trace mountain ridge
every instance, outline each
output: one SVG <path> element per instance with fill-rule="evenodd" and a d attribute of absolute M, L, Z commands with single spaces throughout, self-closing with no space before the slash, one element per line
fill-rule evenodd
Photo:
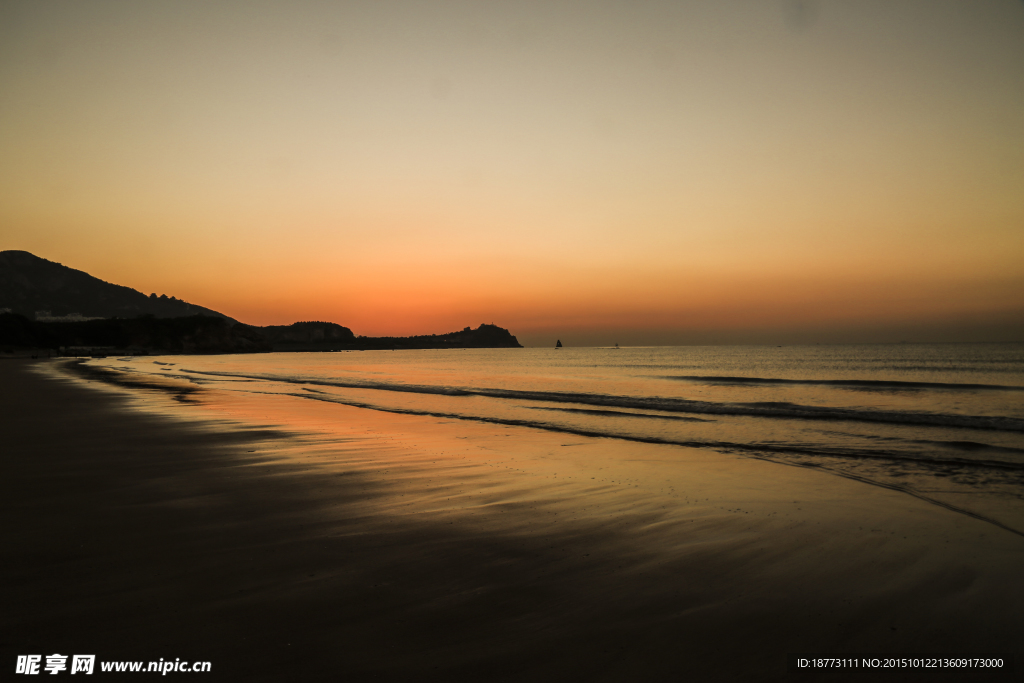
<path fill-rule="evenodd" d="M 151 315 L 157 318 L 169 318 L 205 315 L 223 318 L 233 323 L 237 321 L 222 313 L 166 295 L 144 294 L 132 288 L 107 282 L 85 272 L 34 255 L 27 251 L 6 250 L 0 252 L 0 312 L 13 312 L 40 321 L 75 321 L 93 318 L 132 318 L 144 315 Z"/>

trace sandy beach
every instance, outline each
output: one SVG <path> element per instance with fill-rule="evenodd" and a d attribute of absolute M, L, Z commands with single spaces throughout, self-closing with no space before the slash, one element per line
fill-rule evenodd
<path fill-rule="evenodd" d="M 203 680 L 463 680 L 467 681 L 660 680 L 1009 680 L 1005 673 L 970 671 L 808 673 L 787 671 L 787 653 L 1020 654 L 1024 624 L 1024 537 L 900 493 L 815 471 L 703 450 L 375 411 L 286 397 L 215 396 L 185 385 L 125 388 L 67 374 L 53 361 L 10 360 L 0 363 L 4 436 L 2 608 L 4 667 L 23 654 L 95 653 L 98 660 L 201 660 L 213 663 Z"/>

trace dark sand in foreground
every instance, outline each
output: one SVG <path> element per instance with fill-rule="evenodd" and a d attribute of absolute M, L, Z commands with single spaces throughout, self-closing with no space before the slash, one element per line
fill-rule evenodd
<path fill-rule="evenodd" d="M 1024 630 L 1024 537 L 907 496 L 819 472 L 697 450 L 383 413 L 286 397 L 248 398 L 195 392 L 184 404 L 165 391 L 120 389 L 58 375 L 55 363 L 0 362 L 3 438 L 2 665 L 12 675 L 17 654 L 96 654 L 98 660 L 206 659 L 214 669 L 201 680 L 545 680 L 1010 680 L 973 671 L 819 676 L 786 672 L 789 652 L 1020 653 Z"/>

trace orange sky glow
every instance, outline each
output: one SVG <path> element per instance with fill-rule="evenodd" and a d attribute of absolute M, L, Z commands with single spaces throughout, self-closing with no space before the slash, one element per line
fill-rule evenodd
<path fill-rule="evenodd" d="M 1024 2 L 1003 0 L 607 2 L 45 2 L 0 3 L 0 249 L 21 249 L 147 293 L 167 293 L 256 325 L 330 319 L 366 336 L 445 332 L 488 321 L 509 328 L 526 345 L 751 343 L 1023 340 L 1024 326 Z"/>

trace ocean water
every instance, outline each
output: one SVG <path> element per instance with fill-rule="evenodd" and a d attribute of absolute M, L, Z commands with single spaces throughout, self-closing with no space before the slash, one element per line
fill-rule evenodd
<path fill-rule="evenodd" d="M 1016 516 L 999 513 L 1005 506 L 1024 508 L 1024 344 L 903 344 L 899 345 L 672 347 L 382 351 L 97 359 L 88 362 L 137 377 L 160 375 L 220 391 L 289 395 L 306 400 L 350 405 L 368 409 L 528 427 L 610 439 L 665 443 L 739 454 L 801 467 L 813 467 L 906 493 L 1016 528 Z"/>

